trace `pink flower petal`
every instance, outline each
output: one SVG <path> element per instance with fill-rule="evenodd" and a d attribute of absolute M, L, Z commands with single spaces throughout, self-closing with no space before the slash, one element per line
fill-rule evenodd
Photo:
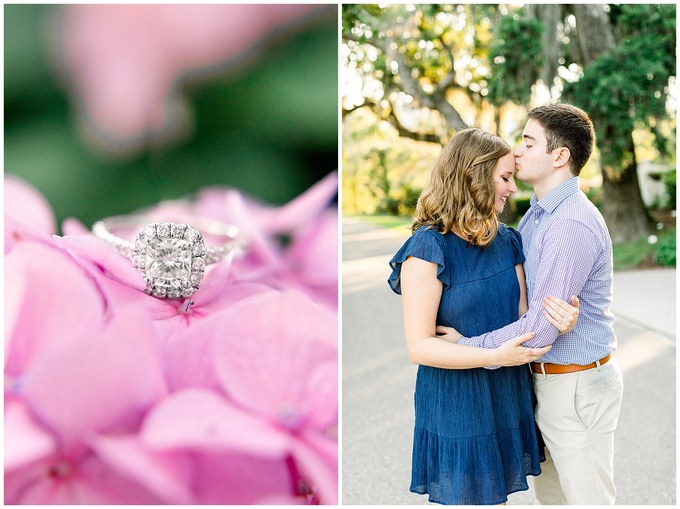
<path fill-rule="evenodd" d="M 9 215 L 5 214 L 4 219 L 4 254 L 9 253 L 18 243 L 26 241 L 35 241 L 50 246 L 54 245 L 51 235 L 45 233 L 20 219 L 15 218 Z"/>
<path fill-rule="evenodd" d="M 71 505 L 75 504 L 82 505 L 160 505 L 165 500 L 151 493 L 136 482 L 119 475 L 100 459 L 94 455 L 90 455 L 78 463 L 71 486 L 62 486 L 63 495 L 62 500 L 53 502 Z"/>
<path fill-rule="evenodd" d="M 295 229 L 307 223 L 326 209 L 337 192 L 338 186 L 338 176 L 337 172 L 332 172 L 315 184 L 303 194 L 281 207 L 272 210 L 270 219 L 267 223 L 262 225 L 266 232 L 287 232 Z"/>
<path fill-rule="evenodd" d="M 315 352 L 316 360 L 314 365 L 308 368 L 305 386 L 302 392 L 302 397 L 304 404 L 299 406 L 304 412 L 307 424 L 321 430 L 326 430 L 328 426 L 337 422 L 338 414 L 338 358 L 336 349 L 329 349 L 330 355 L 325 360 L 319 359 L 319 352 Z"/>
<path fill-rule="evenodd" d="M 28 281 L 18 273 L 12 273 L 5 270 L 4 298 L 4 362 L 6 368 L 8 363 L 12 340 L 14 336 L 14 332 L 18 327 L 18 322 L 24 303 L 24 296 L 27 290 Z"/>
<path fill-rule="evenodd" d="M 56 229 L 56 221 L 50 205 L 44 196 L 34 187 L 15 175 L 5 174 L 4 181 L 4 208 L 5 214 L 18 219 L 44 233 L 50 235 L 55 233 Z"/>
<path fill-rule="evenodd" d="M 233 223 L 239 227 L 243 236 L 248 240 L 247 259 L 257 261 L 259 265 L 275 268 L 281 265 L 277 251 L 263 230 L 268 214 L 261 213 L 271 207 L 264 207 L 253 200 L 234 190 L 207 190 L 200 195 L 196 205 L 197 210 L 206 214 L 214 214 L 215 219 Z M 214 205 L 215 200 L 220 206 Z"/>
<path fill-rule="evenodd" d="M 243 406 L 267 416 L 274 421 L 294 429 L 304 425 L 323 429 L 334 421 L 337 415 L 337 348 L 337 314 L 313 303 L 299 292 L 272 292 L 250 299 L 233 308 L 223 316 L 221 328 L 226 334 L 214 341 L 215 370 L 226 392 Z"/>
<path fill-rule="evenodd" d="M 56 452 L 56 442 L 53 436 L 37 424 L 27 411 L 24 405 L 19 402 L 5 402 L 4 437 L 4 461 L 5 473 L 25 466 L 39 459 L 48 457 Z"/>
<path fill-rule="evenodd" d="M 118 252 L 110 245 L 104 241 L 92 236 L 71 236 L 61 237 L 55 236 L 55 242 L 60 246 L 77 256 L 94 263 L 103 273 L 112 278 L 139 291 L 143 291 L 146 287 L 146 283 L 143 276 L 139 270 L 133 267 L 129 259 L 125 257 Z"/>
<path fill-rule="evenodd" d="M 218 389 L 219 385 L 214 373 L 212 355 L 211 330 L 213 326 L 210 317 L 201 321 L 197 321 L 175 333 L 170 333 L 167 329 L 164 335 L 167 339 L 163 343 L 163 356 L 166 376 L 170 390 L 175 392 L 185 388 L 198 387 L 209 389 Z"/>
<path fill-rule="evenodd" d="M 48 475 L 49 469 L 53 462 L 54 456 L 35 461 L 24 467 L 16 470 L 6 469 L 4 473 L 4 505 L 11 505 L 34 503 L 39 499 L 39 503 L 44 504 L 46 500 L 51 500 L 50 494 L 52 490 L 50 485 L 46 486 L 44 481 L 48 479 Z"/>
<path fill-rule="evenodd" d="M 289 440 L 284 434 L 264 421 L 250 415 L 231 404 L 214 392 L 201 389 L 187 389 L 174 394 L 158 405 L 147 415 L 140 434 L 142 442 L 150 448 L 157 450 L 173 450 L 189 448 L 196 451 L 208 452 L 231 451 L 272 458 L 281 458 L 288 448 Z"/>
<path fill-rule="evenodd" d="M 62 231 L 65 236 L 74 236 L 87 235 L 91 233 L 89 229 L 80 221 L 74 218 L 66 218 L 62 223 Z"/>
<path fill-rule="evenodd" d="M 292 244 L 285 254 L 291 267 L 307 285 L 317 287 L 325 286 L 334 287 L 337 294 L 338 272 L 338 215 L 336 209 L 330 209 L 317 219 L 306 224 L 295 234 Z"/>
<path fill-rule="evenodd" d="M 177 314 L 177 304 L 175 304 L 175 315 L 170 319 L 157 321 L 153 324 L 163 339 L 162 343 L 165 371 L 169 386 L 174 391 L 190 387 L 200 387 L 218 390 L 220 386 L 214 374 L 212 344 L 213 336 L 222 332 L 219 328 L 219 316 L 231 307 L 270 289 L 266 285 L 255 283 L 233 283 L 225 286 L 217 299 L 206 304 L 199 300 L 189 308 L 188 315 Z"/>
<path fill-rule="evenodd" d="M 231 251 L 227 256 L 216 264 L 208 267 L 200 287 L 192 296 L 192 300 L 203 305 L 208 304 L 216 299 L 222 291 L 227 283 L 230 274 L 230 270 L 236 251 Z"/>
<path fill-rule="evenodd" d="M 285 460 L 277 458 L 273 459 L 241 454 L 205 454 L 197 455 L 195 472 L 196 484 L 195 490 L 199 504 L 224 505 L 252 505 L 264 497 L 286 497 L 294 494 L 289 469 Z"/>
<path fill-rule="evenodd" d="M 319 495 L 322 504 L 335 506 L 338 502 L 338 442 L 312 431 L 310 431 L 299 436 L 295 441 L 293 447 L 293 456 L 300 466 L 301 473 L 312 481 L 313 490 Z"/>
<path fill-rule="evenodd" d="M 288 266 L 288 271 L 281 275 L 281 286 L 298 289 L 309 295 L 312 300 L 323 304 L 333 309 L 337 309 L 339 300 L 338 289 L 338 221 L 337 210 L 330 208 L 319 217 L 300 228 L 295 232 L 291 244 L 283 253 Z"/>
<path fill-rule="evenodd" d="M 124 425 L 131 419 L 133 424 L 142 412 L 164 393 L 162 372 L 154 353 L 153 332 L 150 323 L 140 310 L 128 309 L 114 317 L 110 325 L 104 330 L 93 328 L 91 337 L 60 344 L 52 344 L 37 356 L 25 378 L 25 390 L 26 400 L 37 415 L 59 435 L 67 449 L 78 443 L 86 431 L 101 431 Z"/>
<path fill-rule="evenodd" d="M 192 480 L 192 465 L 188 455 L 169 452 L 152 452 L 142 446 L 137 437 L 127 436 L 94 436 L 88 442 L 99 458 L 126 478 L 135 481 L 166 502 L 172 504 L 195 504 L 194 498 L 190 490 L 189 485 Z"/>
<path fill-rule="evenodd" d="M 89 277 L 67 254 L 39 243 L 26 242 L 18 245 L 5 258 L 5 301 L 17 300 L 12 306 L 21 306 L 21 311 L 12 310 L 14 330 L 8 332 L 6 339 L 11 341 L 6 362 L 9 375 L 19 375 L 24 371 L 34 355 L 51 343 L 64 343 L 82 337 L 86 332 L 98 327 L 103 317 L 104 305 L 102 297 Z M 22 290 L 19 294 L 9 293 Z"/>
<path fill-rule="evenodd" d="M 294 505 L 308 505 L 307 498 L 302 496 L 282 495 L 279 494 L 275 495 L 270 495 L 264 496 L 259 498 L 252 503 L 255 505 L 273 506 Z"/>
<path fill-rule="evenodd" d="M 163 500 L 153 495 L 136 483 L 124 479 L 90 453 L 76 459 L 70 460 L 55 456 L 32 464 L 27 467 L 5 475 L 5 504 L 44 505 L 119 505 L 142 504 L 161 504 Z"/>

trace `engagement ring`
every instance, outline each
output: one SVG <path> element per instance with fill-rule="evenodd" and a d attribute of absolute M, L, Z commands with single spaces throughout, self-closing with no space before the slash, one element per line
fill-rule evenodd
<path fill-rule="evenodd" d="M 143 216 L 118 216 L 95 222 L 91 231 L 98 237 L 106 241 L 132 262 L 133 266 L 141 271 L 146 281 L 146 293 L 159 298 L 174 298 L 189 297 L 200 287 L 206 266 L 219 261 L 235 248 L 245 248 L 247 243 L 239 235 L 238 226 L 204 218 L 197 218 L 194 224 L 207 234 L 228 238 L 227 242 L 214 246 L 206 247 L 202 234 L 193 226 L 181 223 L 163 222 L 146 223 L 148 219 Z M 145 224 L 138 232 L 134 241 L 127 240 L 112 233 L 113 229 L 120 230 L 138 227 Z"/>

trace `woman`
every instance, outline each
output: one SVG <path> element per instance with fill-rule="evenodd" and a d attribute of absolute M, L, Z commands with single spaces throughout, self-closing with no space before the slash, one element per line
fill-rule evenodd
<path fill-rule="evenodd" d="M 528 489 L 526 475 L 540 475 L 541 452 L 533 415 L 535 402 L 529 370 L 525 364 L 543 355 L 550 347 L 533 349 L 522 346 L 534 333 L 519 337 L 494 350 L 458 345 L 437 337 L 437 326 L 450 326 L 469 337 L 509 324 L 527 311 L 526 289 L 522 263 L 524 259 L 519 232 L 500 223 L 497 218 L 510 195 L 517 190 L 514 180 L 515 165 L 511 149 L 503 140 L 482 130 L 474 128 L 460 131 L 449 141 L 436 162 L 429 185 L 419 198 L 412 235 L 390 261 L 392 272 L 389 283 L 394 292 L 402 294 L 405 334 L 410 360 L 419 365 L 415 393 L 415 424 L 411 492 L 429 495 L 429 501 L 445 504 L 503 504 L 509 493 Z M 578 310 L 557 299 L 544 303 L 547 319 L 563 333 L 575 326 Z M 499 369 L 484 369 L 489 366 L 509 366 Z"/>

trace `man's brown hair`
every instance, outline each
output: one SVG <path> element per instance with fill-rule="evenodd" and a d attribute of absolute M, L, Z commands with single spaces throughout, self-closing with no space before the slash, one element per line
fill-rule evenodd
<path fill-rule="evenodd" d="M 547 142 L 546 149 L 548 153 L 559 147 L 565 147 L 569 149 L 571 155 L 569 163 L 572 174 L 578 176 L 592 154 L 596 138 L 592 122 L 584 111 L 574 106 L 566 104 L 553 104 L 537 107 L 529 112 L 528 117 L 538 122 L 544 129 Z"/>

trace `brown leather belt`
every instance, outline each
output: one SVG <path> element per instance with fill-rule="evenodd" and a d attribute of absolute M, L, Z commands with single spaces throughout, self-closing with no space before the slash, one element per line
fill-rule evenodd
<path fill-rule="evenodd" d="M 545 374 L 563 374 L 577 372 L 594 368 L 598 365 L 595 362 L 585 365 L 571 364 L 567 365 L 563 365 L 548 363 L 543 363 L 544 371 L 541 368 L 541 363 L 531 362 L 531 368 L 534 373 L 541 374 L 545 372 Z M 609 354 L 598 361 L 600 365 L 604 365 L 611 358 L 611 354 Z"/>

